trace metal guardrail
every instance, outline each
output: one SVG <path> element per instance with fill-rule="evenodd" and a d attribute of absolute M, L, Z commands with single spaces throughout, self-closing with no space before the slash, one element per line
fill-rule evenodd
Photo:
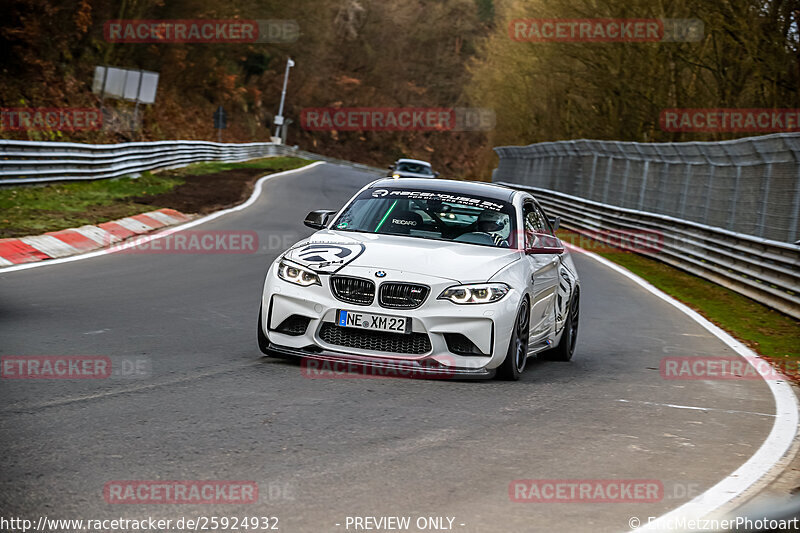
<path fill-rule="evenodd" d="M 26 184 L 44 182 L 91 180 L 133 175 L 150 170 L 181 167 L 192 163 L 212 160 L 234 162 L 272 156 L 292 156 L 350 166 L 372 172 L 386 172 L 381 169 L 315 154 L 284 145 L 272 143 L 221 143 L 202 141 L 166 141 L 92 145 L 76 143 L 0 140 L 0 185 Z"/>
<path fill-rule="evenodd" d="M 800 237 L 800 133 L 780 133 L 718 142 L 651 143 L 587 140 L 549 142 L 523 146 L 508 146 L 494 148 L 500 159 L 494 174 L 495 179 L 557 191 L 602 203 L 652 213 L 657 213 L 767 239 L 793 243 Z"/>
<path fill-rule="evenodd" d="M 283 155 L 292 149 L 272 143 L 255 143 L 233 144 L 198 141 L 174 141 L 138 142 L 115 144 L 94 144 L 0 140 L 0 185 L 61 181 L 102 179 L 129 175 L 162 168 L 183 166 L 195 162 L 216 160 L 221 161 L 241 161 L 261 157 Z"/>
<path fill-rule="evenodd" d="M 618 207 L 542 188 L 511 183 L 497 182 L 508 186 L 532 192 L 548 214 L 560 216 L 564 227 L 611 245 L 616 244 L 614 236 L 626 232 L 651 231 L 660 234 L 658 246 L 639 248 L 637 252 L 719 284 L 800 320 L 800 246 L 776 241 L 767 240 L 669 216 Z"/>

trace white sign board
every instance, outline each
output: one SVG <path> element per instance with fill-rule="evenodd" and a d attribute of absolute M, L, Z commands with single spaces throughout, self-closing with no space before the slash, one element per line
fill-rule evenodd
<path fill-rule="evenodd" d="M 147 104 L 151 104 L 155 102 L 156 95 L 159 78 L 159 73 L 147 71 L 142 71 L 141 89 L 139 93 L 139 102 Z"/>
<path fill-rule="evenodd" d="M 126 71 L 122 69 L 112 68 L 106 68 L 106 76 L 104 88 L 104 92 L 106 96 L 118 98 L 123 98 L 126 76 Z"/>
<path fill-rule="evenodd" d="M 93 83 L 92 88 L 92 92 L 96 94 L 101 94 L 105 76 L 106 68 L 98 65 L 95 69 Z"/>
<path fill-rule="evenodd" d="M 151 104 L 155 102 L 159 76 L 156 72 L 97 66 L 95 70 L 92 88 L 93 93 L 113 98 L 120 98 L 147 104 Z"/>
<path fill-rule="evenodd" d="M 139 89 L 139 84 L 141 76 L 141 71 L 125 70 L 125 83 L 124 87 L 123 98 L 127 100 L 136 101 Z"/>

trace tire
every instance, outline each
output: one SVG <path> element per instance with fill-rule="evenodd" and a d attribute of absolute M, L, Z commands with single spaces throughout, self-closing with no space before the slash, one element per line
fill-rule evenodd
<path fill-rule="evenodd" d="M 257 335 L 259 350 L 266 356 L 274 355 L 269 349 L 269 342 L 266 336 L 263 331 L 262 326 L 262 317 L 263 309 L 260 309 L 259 313 L 258 322 L 258 337 Z"/>
<path fill-rule="evenodd" d="M 525 368 L 528 352 L 528 348 L 530 320 L 530 312 L 529 303 L 526 297 L 523 301 L 515 321 L 506 357 L 502 364 L 498 369 L 496 376 L 499 379 L 513 381 L 519 380 L 521 375 Z"/>
<path fill-rule="evenodd" d="M 565 323 L 561 339 L 558 345 L 553 348 L 540 353 L 539 357 L 544 360 L 565 362 L 570 361 L 574 353 L 577 340 L 580 301 L 579 300 L 579 292 L 576 292 L 570 303 L 567 319 Z"/>

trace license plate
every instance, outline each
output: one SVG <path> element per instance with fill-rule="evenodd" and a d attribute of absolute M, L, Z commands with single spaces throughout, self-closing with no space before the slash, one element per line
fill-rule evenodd
<path fill-rule="evenodd" d="M 342 310 L 337 310 L 337 324 L 342 327 L 348 327 L 397 333 L 410 333 L 411 327 L 411 321 L 409 317 L 400 317 Z"/>

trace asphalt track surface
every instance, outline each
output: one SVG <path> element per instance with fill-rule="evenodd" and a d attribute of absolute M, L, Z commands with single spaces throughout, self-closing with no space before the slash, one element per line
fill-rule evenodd
<path fill-rule="evenodd" d="M 347 516 L 454 517 L 454 531 L 625 531 L 631 517 L 658 516 L 693 498 L 733 472 L 760 447 L 774 423 L 775 403 L 764 381 L 678 381 L 662 379 L 658 366 L 664 356 L 735 356 L 734 352 L 681 312 L 614 271 L 580 254 L 574 254 L 583 288 L 578 352 L 571 363 L 530 361 L 521 382 L 453 382 L 395 379 L 307 379 L 296 362 L 261 357 L 255 341 L 257 311 L 266 267 L 285 246 L 311 232 L 301 222 L 311 209 L 337 208 L 375 175 L 327 164 L 265 181 L 261 196 L 249 208 L 222 216 L 194 230 L 257 231 L 261 248 L 257 254 L 116 254 L 22 271 L 0 273 L 0 355 L 102 355 L 147 363 L 145 375 L 94 380 L 0 380 L 0 515 L 33 518 L 170 518 L 206 516 L 278 516 L 281 531 L 344 532 Z M 255 480 L 259 486 L 259 503 L 248 505 L 113 505 L 103 500 L 103 484 L 113 480 Z M 659 480 L 665 488 L 662 500 L 652 503 L 515 503 L 509 499 L 509 483 L 516 479 L 613 479 Z"/>

